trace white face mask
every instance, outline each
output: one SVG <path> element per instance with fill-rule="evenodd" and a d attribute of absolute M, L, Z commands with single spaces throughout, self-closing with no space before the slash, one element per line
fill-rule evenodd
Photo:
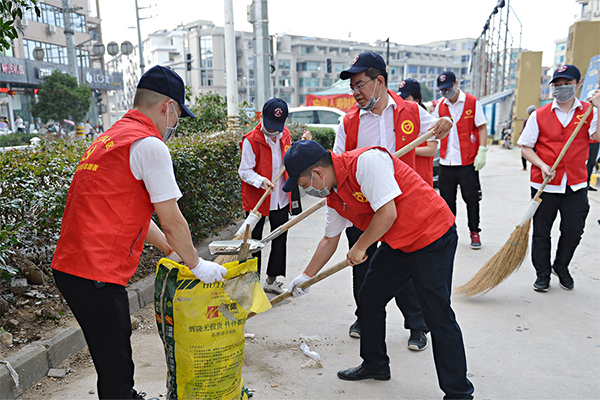
<path fill-rule="evenodd" d="M 365 106 L 361 106 L 357 103 L 358 108 L 366 111 L 370 111 L 376 106 L 379 101 L 381 97 L 381 90 L 380 88 L 379 93 L 377 99 L 372 95 L 370 97 L 368 101 Z M 375 89 L 379 80 L 375 79 L 375 87 L 373 93 L 375 92 Z"/>
<path fill-rule="evenodd" d="M 553 86 L 552 89 L 552 96 L 560 103 L 564 103 L 572 99 L 575 95 L 577 89 L 576 84 L 567 84 L 569 85 Z"/>
<path fill-rule="evenodd" d="M 179 117 L 177 117 L 177 121 L 175 126 L 170 128 L 169 123 L 169 112 L 167 112 L 167 124 L 163 137 L 163 141 L 167 141 L 175 135 L 176 131 L 178 125 Z M 175 107 L 173 103 L 171 103 L 176 116 L 177 116 L 177 112 Z"/>
<path fill-rule="evenodd" d="M 267 137 L 271 138 L 276 136 L 280 134 L 282 132 L 277 131 L 273 132 L 269 132 L 264 126 L 264 125 L 261 126 L 261 130 Z"/>
<path fill-rule="evenodd" d="M 329 189 L 325 186 L 324 179 L 323 177 L 323 182 L 324 188 L 320 190 L 317 189 L 312 186 L 313 179 L 313 175 L 311 173 L 311 185 L 307 188 L 305 190 L 306 194 L 307 194 L 314 197 L 320 198 L 327 197 L 330 193 Z"/>

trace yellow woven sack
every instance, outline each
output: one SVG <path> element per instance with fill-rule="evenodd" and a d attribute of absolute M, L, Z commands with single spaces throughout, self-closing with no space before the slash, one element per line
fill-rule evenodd
<path fill-rule="evenodd" d="M 167 376 L 167 399 L 220 399 L 229 400 L 246 399 L 247 395 L 243 388 L 242 369 L 244 358 L 244 326 L 249 312 L 259 313 L 268 310 L 271 306 L 256 276 L 257 264 L 256 257 L 241 263 L 236 261 L 222 265 L 229 270 L 224 281 L 207 284 L 197 279 L 186 266 L 178 264 L 164 257 L 158 262 L 155 279 L 155 309 L 159 333 L 163 342 L 168 369 Z"/>

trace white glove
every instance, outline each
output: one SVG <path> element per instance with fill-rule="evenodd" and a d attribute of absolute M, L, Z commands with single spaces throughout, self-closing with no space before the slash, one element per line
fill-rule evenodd
<path fill-rule="evenodd" d="M 479 171 L 485 166 L 486 162 L 486 154 L 488 150 L 488 148 L 484 146 L 479 146 L 478 153 L 474 161 L 474 167 L 475 171 Z"/>
<path fill-rule="evenodd" d="M 208 284 L 212 284 L 216 281 L 222 281 L 227 273 L 227 269 L 216 263 L 199 258 L 199 261 L 196 267 L 192 268 L 191 271 L 196 278 Z"/>
<path fill-rule="evenodd" d="M 183 260 L 181 258 L 175 251 L 176 250 L 172 250 L 169 254 L 168 252 L 167 258 L 177 263 L 182 263 Z"/>
<path fill-rule="evenodd" d="M 311 278 L 309 276 L 303 273 L 302 273 L 294 279 L 290 284 L 287 290 L 291 293 L 292 297 L 298 297 L 302 295 L 307 294 L 310 288 L 302 289 L 296 286 L 306 281 Z"/>

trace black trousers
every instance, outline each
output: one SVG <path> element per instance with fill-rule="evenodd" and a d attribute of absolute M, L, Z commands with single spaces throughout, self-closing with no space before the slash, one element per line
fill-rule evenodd
<path fill-rule="evenodd" d="M 405 286 L 399 291 L 395 297 L 396 304 L 404 316 L 405 321 L 404 325 L 405 329 L 429 332 L 424 320 L 423 315 L 419 301 L 415 291 L 414 284 L 410 278 Z M 367 250 L 368 259 L 363 263 L 353 266 L 353 292 L 356 304 L 359 305 L 359 291 L 364 281 L 369 264 L 377 249 L 377 243 L 373 243 Z M 349 244 L 349 248 L 352 248 L 364 231 L 353 226 L 346 229 L 346 234 Z M 358 306 L 355 313 L 358 318 L 359 313 Z"/>
<path fill-rule="evenodd" d="M 99 399 L 133 399 L 134 367 L 130 338 L 132 332 L 131 327 L 128 296 L 124 286 L 107 283 L 101 283 L 53 270 L 54 279 L 56 284 L 72 311 L 83 331 L 98 376 L 97 385 Z"/>
<path fill-rule="evenodd" d="M 456 216 L 457 210 L 456 211 L 457 186 L 460 186 L 461 195 L 466 205 L 467 209 L 468 227 L 471 232 L 480 232 L 479 225 L 479 203 L 482 197 L 482 194 L 479 177 L 479 172 L 475 170 L 473 164 L 465 166 L 448 166 L 440 165 L 439 178 L 439 190 L 441 197 L 445 200 L 453 214 Z"/>
<path fill-rule="evenodd" d="M 588 179 L 587 177 L 588 186 L 589 184 L 592 172 L 594 167 L 597 163 L 598 152 L 600 145 L 600 143 L 590 143 L 589 146 L 589 155 L 587 163 Z"/>
<path fill-rule="evenodd" d="M 364 369 L 377 369 L 389 364 L 385 340 L 386 330 L 386 305 L 404 286 L 412 278 L 422 308 L 425 321 L 431 332 L 434 359 L 440 387 L 448 399 L 472 399 L 473 386 L 467 377 L 467 366 L 462 334 L 450 304 L 453 265 L 457 244 L 456 228 L 452 226 L 443 236 L 424 248 L 409 254 L 393 249 L 385 243 L 381 244 L 372 259 L 359 294 L 359 316 L 361 323 L 360 353 Z"/>
<path fill-rule="evenodd" d="M 587 187 L 574 192 L 571 188 L 567 187 L 565 194 L 551 193 L 545 193 L 541 195 L 542 202 L 533 217 L 532 256 L 532 262 L 538 278 L 549 280 L 552 266 L 557 272 L 567 270 L 576 249 L 579 244 L 584 230 L 585 223 L 589 210 Z M 551 229 L 559 211 L 560 213 L 560 234 L 554 262 L 551 262 Z M 533 198 L 538 191 L 531 187 L 531 197 Z"/>
<path fill-rule="evenodd" d="M 271 277 L 286 276 L 286 265 L 287 243 L 287 231 L 271 242 L 271 249 L 268 262 L 266 275 Z M 277 210 L 271 210 L 268 216 L 271 232 L 289 220 L 289 205 Z M 262 239 L 262 235 L 266 218 L 264 215 L 259 221 L 252 232 L 252 239 Z M 258 259 L 258 271 L 259 277 L 261 272 L 261 261 L 262 259 L 261 252 L 253 253 Z"/>

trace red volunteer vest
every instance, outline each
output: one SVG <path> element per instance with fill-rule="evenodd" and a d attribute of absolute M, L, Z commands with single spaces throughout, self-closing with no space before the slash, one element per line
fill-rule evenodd
<path fill-rule="evenodd" d="M 414 140 L 419 136 L 420 128 L 420 120 L 418 104 L 414 102 L 408 102 L 404 100 L 394 92 L 388 89 L 387 92 L 393 99 L 397 105 L 393 112 L 394 118 L 394 129 L 396 137 L 396 147 L 395 152 Z M 345 147 L 345 151 L 353 150 L 357 148 L 358 134 L 360 119 L 360 110 L 355 103 L 351 109 L 344 117 L 343 122 L 346 135 Z M 399 159 L 414 169 L 415 167 L 415 153 L 414 149 Z"/>
<path fill-rule="evenodd" d="M 423 180 L 433 187 L 433 161 L 434 157 L 424 157 L 415 155 L 415 169 L 417 173 L 421 176 Z M 417 147 L 427 147 L 427 142 L 426 142 Z"/>
<path fill-rule="evenodd" d="M 270 145 L 266 142 L 265 137 L 261 130 L 262 125 L 260 122 L 254 129 L 245 135 L 240 143 L 240 148 L 242 148 L 244 139 L 248 139 L 256 158 L 256 164 L 254 171 L 260 175 L 271 179 L 273 171 L 272 168 L 272 154 Z M 252 211 L 265 192 L 265 189 L 257 188 L 252 185 L 247 183 L 242 180 L 241 183 L 243 209 L 248 212 Z M 283 133 L 280 141 L 282 160 L 285 153 L 289 148 L 291 144 L 291 135 L 287 127 L 284 127 Z M 270 194 L 265 200 L 258 210 L 261 215 L 268 216 L 270 209 Z M 287 172 L 282 176 L 287 180 L 288 176 Z M 291 203 L 291 194 L 290 196 L 290 205 Z M 276 190 L 281 189 L 276 187 Z"/>
<path fill-rule="evenodd" d="M 413 252 L 423 248 L 443 236 L 454 223 L 455 218 L 444 200 L 429 186 L 423 181 L 415 171 L 395 157 L 392 157 L 394 162 L 395 178 L 402 191 L 394 200 L 396 205 L 397 217 L 393 225 L 380 239 L 395 249 L 399 249 L 404 252 Z M 337 155 L 332 153 L 332 158 L 337 184 L 337 194 L 334 190 L 327 198 L 327 204 L 363 231 L 367 229 L 374 215 L 371 205 L 361 192 L 361 188 L 356 179 L 357 165 L 357 159 L 365 151 L 375 148 L 388 151 L 380 147 L 366 147 Z"/>
<path fill-rule="evenodd" d="M 131 172 L 129 160 L 131 144 L 136 140 L 151 136 L 162 139 L 152 121 L 140 111 L 130 110 L 125 116 L 97 138 L 86 151 L 80 161 L 69 189 L 61 229 L 61 233 L 52 262 L 52 268 L 73 275 L 91 280 L 117 284 L 125 286 L 133 275 L 138 265 L 154 208 L 143 182 L 136 179 Z"/>
<path fill-rule="evenodd" d="M 476 97 L 469 94 L 465 93 L 466 97 L 462 114 L 456 125 L 458 134 L 462 166 L 473 164 L 480 144 L 479 131 L 475 125 L 474 120 L 476 109 Z M 448 135 L 441 140 L 440 149 L 440 158 L 446 157 L 448 142 Z M 451 116 L 448 106 L 442 100 L 439 107 L 439 117 L 447 116 Z"/>
<path fill-rule="evenodd" d="M 582 116 L 591 104 L 582 102 L 582 109 L 576 109 L 573 117 L 567 126 L 563 127 L 552 108 L 552 102 L 536 110 L 536 116 L 539 128 L 539 135 L 535 147 L 537 155 L 549 166 L 553 165 L 571 135 L 574 131 Z M 566 170 L 568 186 L 576 185 L 587 181 L 587 162 L 589 154 L 589 130 L 591 118 L 588 118 L 557 167 L 555 178 L 549 184 L 559 186 Z M 530 176 L 532 182 L 539 183 L 543 182 L 541 170 L 532 164 Z"/>

